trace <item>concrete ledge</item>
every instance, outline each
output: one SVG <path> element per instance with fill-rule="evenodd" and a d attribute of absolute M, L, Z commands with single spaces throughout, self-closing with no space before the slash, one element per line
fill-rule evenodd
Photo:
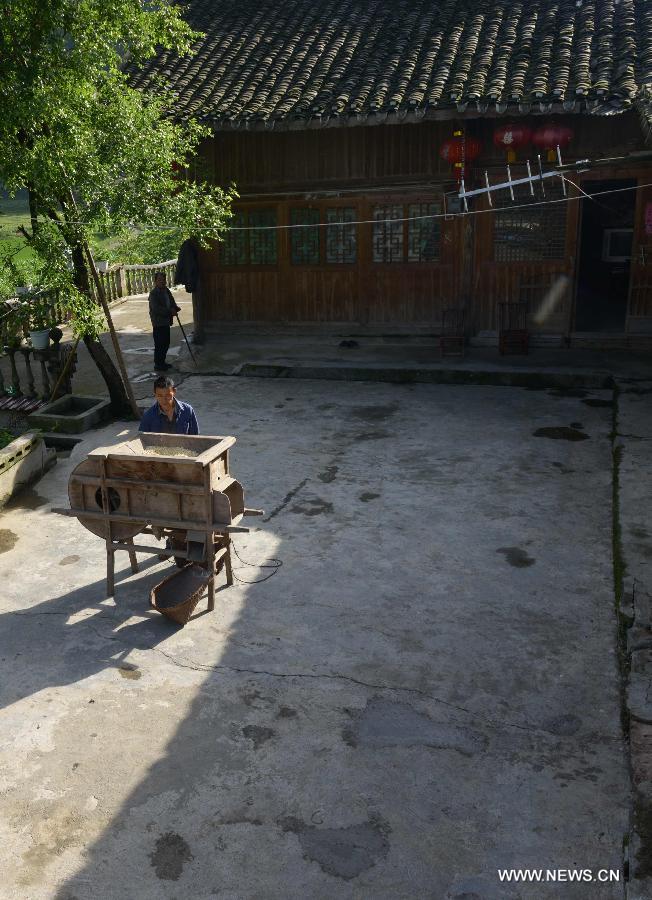
<path fill-rule="evenodd" d="M 46 447 L 40 435 L 34 432 L 30 432 L 18 438 L 0 451 L 0 509 L 4 506 L 20 489 L 37 480 L 56 462 L 56 451 Z"/>
<path fill-rule="evenodd" d="M 249 377 L 340 380 L 345 381 L 368 381 L 398 383 L 432 383 L 462 385 L 483 385 L 570 389 L 571 388 L 608 389 L 613 387 L 614 381 L 610 373 L 591 371 L 566 371 L 538 369 L 500 369 L 424 368 L 341 366 L 279 365 L 260 363 L 246 363 L 232 371 L 234 375 Z"/>
<path fill-rule="evenodd" d="M 42 432 L 41 435 L 47 448 L 54 448 L 57 450 L 70 451 L 78 444 L 82 442 L 83 438 L 62 434 L 58 432 Z"/>

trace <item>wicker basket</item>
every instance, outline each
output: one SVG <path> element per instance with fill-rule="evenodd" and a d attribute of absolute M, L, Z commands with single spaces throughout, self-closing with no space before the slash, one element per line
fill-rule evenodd
<path fill-rule="evenodd" d="M 209 581 L 209 574 L 207 570 L 198 565 L 192 563 L 179 570 L 174 572 L 152 588 L 150 595 L 150 605 L 159 612 L 179 625 L 183 626 L 187 623 L 195 609 Z"/>

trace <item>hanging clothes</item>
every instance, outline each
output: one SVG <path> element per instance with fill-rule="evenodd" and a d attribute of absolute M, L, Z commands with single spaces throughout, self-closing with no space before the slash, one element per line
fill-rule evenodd
<path fill-rule="evenodd" d="M 184 284 L 186 291 L 190 293 L 197 291 L 199 284 L 199 263 L 196 242 L 192 239 L 187 239 L 181 246 L 179 252 L 175 271 L 174 284 Z"/>

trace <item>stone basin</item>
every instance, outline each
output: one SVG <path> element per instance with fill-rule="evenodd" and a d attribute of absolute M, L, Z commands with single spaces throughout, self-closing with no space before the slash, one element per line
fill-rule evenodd
<path fill-rule="evenodd" d="M 83 432 L 106 421 L 110 416 L 110 400 L 106 398 L 68 394 L 42 407 L 28 417 L 31 425 L 48 431 L 72 434 Z"/>

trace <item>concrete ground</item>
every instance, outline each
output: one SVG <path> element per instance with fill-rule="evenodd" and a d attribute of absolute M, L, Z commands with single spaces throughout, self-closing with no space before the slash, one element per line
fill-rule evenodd
<path fill-rule="evenodd" d="M 51 514 L 50 506 L 66 505 L 67 475 L 92 447 L 122 440 L 128 425 L 117 423 L 93 433 L 0 519 L 0 695 L 0 848 L 0 897 L 62 900 L 212 898 L 407 898 L 509 900 L 624 897 L 621 883 L 501 884 L 499 868 L 621 870 L 629 816 L 629 781 L 622 733 L 611 554 L 611 392 L 584 394 L 505 388 L 198 377 L 185 379 L 180 395 L 196 407 L 203 433 L 237 435 L 231 466 L 247 489 L 247 502 L 267 510 L 250 534 L 236 539 L 238 583 L 217 593 L 216 610 L 179 629 L 147 609 L 149 588 L 171 571 L 170 563 L 146 563 L 138 576 L 128 576 L 127 558 L 117 560 L 122 578 L 114 601 L 104 596 L 104 545 L 75 521 Z"/>
<path fill-rule="evenodd" d="M 142 294 L 112 307 L 112 317 L 124 357 L 126 367 L 137 399 L 149 399 L 151 395 L 151 385 L 155 375 L 153 367 L 153 343 L 147 296 Z M 84 345 L 79 344 L 77 370 L 73 384 L 74 388 L 84 394 L 106 396 L 106 386 Z M 175 290 L 174 294 L 177 304 L 182 308 L 178 318 L 190 339 L 193 328 L 191 296 L 182 290 Z M 171 330 L 171 341 L 168 362 L 173 365 L 178 361 L 184 341 L 178 322 Z M 102 337 L 102 342 L 113 358 L 115 354 L 107 331 Z M 64 339 L 71 339 L 67 331 Z"/>
<path fill-rule="evenodd" d="M 520 380 L 526 385 L 528 374 L 547 373 L 550 383 L 557 376 L 561 385 L 564 375 L 568 384 L 602 386 L 612 376 L 623 378 L 652 378 L 652 353 L 628 350 L 561 349 L 534 345 L 526 355 L 500 355 L 496 346 L 467 346 L 464 357 L 452 356 L 441 357 L 438 337 L 399 335 L 376 336 L 355 334 L 356 329 L 321 335 L 291 330 L 250 328 L 243 325 L 240 329 L 211 335 L 201 347 L 193 349 L 200 371 L 206 374 L 236 374 L 290 377 L 339 378 L 348 371 L 353 380 L 388 380 L 406 378 L 421 381 L 461 382 L 465 374 L 471 379 L 499 382 L 502 374 L 505 385 Z M 182 349 L 181 368 L 190 373 L 197 371 L 195 366 Z"/>
<path fill-rule="evenodd" d="M 622 581 L 621 620 L 626 630 L 628 677 L 627 700 L 633 792 L 632 838 L 630 842 L 630 869 L 632 881 L 628 900 L 648 900 L 652 895 L 652 528 L 650 522 L 650 511 L 652 507 L 652 457 L 650 452 L 652 439 L 652 382 L 622 385 L 618 400 L 617 441 L 618 475 L 617 505 L 618 517 L 619 568 Z"/>
<path fill-rule="evenodd" d="M 607 386 L 614 378 L 652 379 L 652 354 L 620 350 L 560 349 L 533 347 L 528 355 L 500 356 L 496 347 L 468 347 L 464 358 L 448 357 L 442 360 L 437 337 L 396 335 L 358 335 L 356 326 L 319 335 L 289 328 L 249 328 L 245 325 L 210 336 L 202 346 L 192 345 L 197 365 L 189 355 L 179 325 L 174 324 L 168 361 L 177 368 L 176 378 L 198 374 L 269 376 L 273 377 L 459 383 L 476 382 L 528 386 L 538 385 L 594 388 Z M 136 398 L 142 401 L 150 399 L 153 376 L 153 347 L 146 295 L 142 295 L 114 305 L 112 315 Z M 87 395 L 106 395 L 105 385 L 85 347 L 80 344 L 74 390 Z M 193 332 L 191 296 L 181 289 L 175 289 L 175 296 L 181 308 L 180 319 L 189 339 Z M 8 359 L 0 357 L 0 367 L 8 384 L 11 380 Z M 114 356 L 108 332 L 101 338 L 109 353 Z M 342 341 L 354 341 L 357 346 L 341 346 Z M 17 364 L 21 373 L 23 364 L 20 358 Z M 0 425 L 6 424 L 0 411 Z"/>

